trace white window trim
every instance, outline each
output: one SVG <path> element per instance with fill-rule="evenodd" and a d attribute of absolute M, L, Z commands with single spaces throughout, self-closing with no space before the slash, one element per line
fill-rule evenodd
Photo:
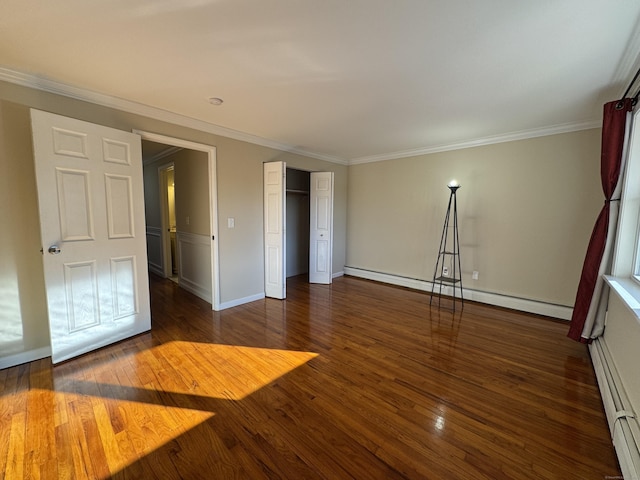
<path fill-rule="evenodd" d="M 638 230 L 636 235 L 635 258 L 634 266 L 633 271 L 632 278 L 640 287 L 640 213 L 639 211 L 638 226 Z"/>
<path fill-rule="evenodd" d="M 635 315 L 640 323 L 640 183 L 637 179 L 640 179 L 640 108 L 634 112 L 627 160 L 624 175 L 614 253 L 611 274 L 605 277 L 606 282 Z"/>
<path fill-rule="evenodd" d="M 634 264 L 631 278 L 640 286 L 640 210 L 638 214 L 636 238 L 636 243 L 634 252 L 635 252 Z M 638 182 L 639 178 L 634 181 Z"/>

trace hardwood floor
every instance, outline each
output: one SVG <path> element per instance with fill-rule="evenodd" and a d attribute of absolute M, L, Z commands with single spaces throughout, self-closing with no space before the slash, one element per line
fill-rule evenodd
<path fill-rule="evenodd" d="M 153 331 L 54 367 L 48 359 L 0 371 L 0 479 L 75 479 L 237 479 L 598 479 L 620 476 L 587 348 L 566 338 L 567 323 L 467 302 L 462 313 L 429 307 L 429 295 L 348 277 L 338 278 L 331 286 L 307 284 L 303 277 L 289 280 L 286 301 L 266 299 L 216 313 L 206 303 L 177 287 L 172 281 L 151 277 Z"/>

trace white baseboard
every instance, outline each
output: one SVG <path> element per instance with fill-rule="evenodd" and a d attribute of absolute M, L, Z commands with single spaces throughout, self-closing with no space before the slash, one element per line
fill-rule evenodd
<path fill-rule="evenodd" d="M 37 360 L 51 356 L 51 347 L 49 346 L 27 351 L 4 357 L 0 357 L 0 369 L 8 368 L 25 363 Z"/>
<path fill-rule="evenodd" d="M 504 295 L 463 288 L 464 299 L 541 315 L 567 320 L 571 320 L 572 308 L 564 306 Z M 423 291 L 431 292 L 432 288 L 432 282 L 362 269 L 344 266 L 344 274 L 367 279 Z M 446 286 L 442 288 L 443 295 L 453 295 L 452 287 Z"/>
<path fill-rule="evenodd" d="M 157 275 L 164 278 L 165 275 L 163 269 L 158 265 L 153 264 L 150 262 L 148 262 L 148 271 Z"/>
<path fill-rule="evenodd" d="M 189 280 L 184 278 L 180 278 L 178 283 L 180 287 L 189 292 L 195 295 L 209 303 L 211 303 L 211 293 L 209 290 L 202 288 L 197 284 Z"/>
<path fill-rule="evenodd" d="M 599 337 L 589 346 L 590 352 L 612 439 L 618 459 L 619 464 L 625 480 L 640 480 L 640 424 L 639 419 L 634 417 L 633 409 L 623 387 L 622 382 L 608 348 L 604 337 Z"/>
<path fill-rule="evenodd" d="M 260 293 L 242 298 L 236 299 L 226 302 L 221 303 L 219 306 L 219 310 L 223 310 L 229 308 L 230 308 L 251 302 L 264 299 L 266 297 L 264 293 Z M 337 278 L 343 276 L 344 272 L 333 273 L 332 278 Z"/>
<path fill-rule="evenodd" d="M 219 310 L 222 310 L 230 308 L 255 301 L 264 299 L 266 294 L 262 293 L 233 300 L 226 302 L 224 302 L 219 305 Z"/>

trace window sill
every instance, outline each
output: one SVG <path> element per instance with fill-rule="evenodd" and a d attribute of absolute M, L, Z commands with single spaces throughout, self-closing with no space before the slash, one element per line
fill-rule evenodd
<path fill-rule="evenodd" d="M 612 291 L 616 292 L 616 293 L 635 316 L 638 321 L 640 321 L 640 285 L 631 278 L 626 278 L 610 276 L 605 276 L 604 278 L 606 282 L 610 287 Z"/>

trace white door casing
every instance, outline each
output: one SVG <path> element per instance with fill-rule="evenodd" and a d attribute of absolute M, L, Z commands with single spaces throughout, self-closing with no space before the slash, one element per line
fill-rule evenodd
<path fill-rule="evenodd" d="M 149 330 L 151 326 L 147 267 L 141 149 L 140 136 L 122 131 L 36 110 L 31 110 L 35 164 L 39 203 L 43 259 L 53 364 Z"/>
<path fill-rule="evenodd" d="M 211 298 L 200 297 L 212 303 L 212 309 L 216 311 L 220 310 L 220 283 L 219 260 L 218 214 L 217 199 L 217 147 L 198 143 L 141 130 L 133 130 L 134 133 L 140 135 L 141 139 L 181 148 L 203 152 L 207 155 L 208 162 L 209 186 L 209 196 L 208 201 L 210 217 L 210 254 L 209 265 L 211 280 Z M 170 227 L 166 222 L 165 214 L 163 210 L 161 216 L 162 229 L 166 231 Z M 167 247 L 163 247 L 163 256 L 165 251 Z M 161 202 L 161 210 L 165 208 Z"/>
<path fill-rule="evenodd" d="M 263 179 L 264 189 L 264 248 L 265 276 L 265 296 L 278 299 L 286 299 L 286 283 L 285 279 L 286 271 L 286 203 L 285 199 L 286 173 L 286 162 L 274 162 L 264 163 Z"/>
<path fill-rule="evenodd" d="M 310 176 L 310 238 L 309 261 L 309 283 L 332 284 L 332 260 L 333 238 L 333 204 L 334 172 L 312 172 Z"/>

